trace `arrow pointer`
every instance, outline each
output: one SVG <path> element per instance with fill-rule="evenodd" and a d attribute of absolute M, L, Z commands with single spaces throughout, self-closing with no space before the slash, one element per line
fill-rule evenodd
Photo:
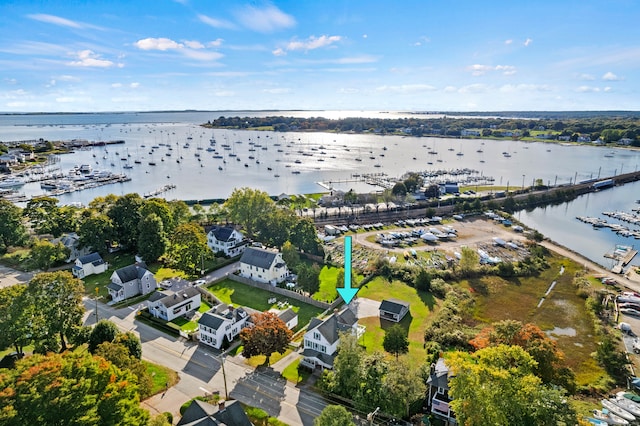
<path fill-rule="evenodd" d="M 347 305 L 354 298 L 357 293 L 359 289 L 351 287 L 352 277 L 352 270 L 351 266 L 352 262 L 352 247 L 351 236 L 345 236 L 344 241 L 344 288 L 336 288 L 339 294 Z"/>

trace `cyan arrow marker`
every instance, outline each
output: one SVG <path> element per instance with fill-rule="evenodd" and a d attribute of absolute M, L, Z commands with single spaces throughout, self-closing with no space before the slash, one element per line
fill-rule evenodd
<path fill-rule="evenodd" d="M 351 274 L 351 262 L 352 264 L 351 255 L 352 253 L 351 236 L 346 236 L 344 239 L 344 288 L 336 288 L 339 294 L 347 305 L 354 298 L 358 291 L 358 288 L 351 288 L 351 283 L 352 279 Z"/>

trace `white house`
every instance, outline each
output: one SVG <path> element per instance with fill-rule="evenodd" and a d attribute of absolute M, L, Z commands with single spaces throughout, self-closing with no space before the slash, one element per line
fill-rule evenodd
<path fill-rule="evenodd" d="M 200 308 L 201 302 L 201 295 L 199 290 L 195 287 L 187 287 L 183 289 L 175 291 L 158 291 L 151 295 L 148 301 L 148 308 L 150 313 L 155 316 L 163 319 L 167 321 L 171 321 L 176 318 L 196 311 Z"/>
<path fill-rule="evenodd" d="M 304 335 L 304 344 L 303 357 L 300 364 L 313 369 L 318 368 L 332 368 L 340 339 L 339 333 L 344 332 L 348 332 L 354 334 L 359 338 L 364 332 L 364 326 L 358 326 L 356 315 L 346 306 L 342 311 L 333 313 L 324 320 L 313 318 L 308 325 L 307 331 Z"/>
<path fill-rule="evenodd" d="M 431 413 L 448 424 L 457 424 L 454 414 L 450 406 L 451 399 L 448 394 L 449 368 L 447 367 L 443 358 L 439 358 L 437 363 L 431 365 L 430 374 L 427 380 L 428 390 L 427 399 L 426 403 Z"/>
<path fill-rule="evenodd" d="M 74 266 L 72 268 L 72 272 L 75 277 L 82 279 L 87 276 L 94 274 L 99 274 L 104 272 L 108 269 L 108 265 L 101 257 L 97 252 L 95 252 L 88 255 L 82 256 L 76 259 Z"/>
<path fill-rule="evenodd" d="M 246 248 L 249 242 L 249 240 L 244 237 L 243 234 L 231 227 L 215 226 L 207 233 L 207 244 L 214 253 L 223 253 L 227 256 L 232 257 L 242 254 Z"/>
<path fill-rule="evenodd" d="M 200 342 L 213 347 L 217 349 L 221 348 L 225 339 L 229 342 L 233 341 L 240 333 L 243 328 L 247 326 L 251 319 L 248 309 L 242 308 L 235 308 L 231 305 L 221 304 L 203 314 L 198 321 L 198 337 Z"/>
<path fill-rule="evenodd" d="M 254 247 L 248 247 L 244 252 L 240 260 L 240 276 L 256 281 L 270 284 L 274 286 L 278 283 L 283 282 L 290 274 L 280 252 Z"/>
<path fill-rule="evenodd" d="M 400 322 L 403 318 L 409 311 L 409 303 L 398 299 L 386 299 L 381 302 L 379 309 L 379 314 L 380 318 L 395 322 Z"/>
<path fill-rule="evenodd" d="M 62 243 L 69 251 L 69 256 L 66 261 L 67 263 L 72 262 L 79 258 L 79 257 L 87 255 L 91 253 L 90 248 L 86 247 L 80 247 L 80 239 L 76 232 L 72 232 L 67 234 L 63 234 L 60 238 L 54 239 L 51 241 L 53 244 Z"/>
<path fill-rule="evenodd" d="M 108 291 L 115 303 L 137 295 L 145 295 L 156 290 L 157 286 L 154 275 L 147 269 L 145 263 L 138 263 L 115 270 L 111 277 L 111 281 L 107 286 Z"/>
<path fill-rule="evenodd" d="M 298 316 L 296 312 L 295 312 L 290 308 L 287 309 L 279 312 L 278 311 L 277 315 L 286 325 L 291 331 L 294 328 L 298 325 Z"/>

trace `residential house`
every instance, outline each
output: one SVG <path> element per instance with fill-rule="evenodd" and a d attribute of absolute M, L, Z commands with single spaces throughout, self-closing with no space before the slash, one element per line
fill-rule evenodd
<path fill-rule="evenodd" d="M 134 296 L 141 295 L 145 295 L 156 290 L 157 286 L 154 275 L 149 271 L 144 263 L 138 263 L 115 270 L 111 277 L 111 281 L 107 286 L 108 292 L 114 302 L 119 302 Z"/>
<path fill-rule="evenodd" d="M 214 426 L 218 425 L 249 426 L 253 426 L 249 418 L 242 408 L 241 403 L 235 400 L 229 401 L 222 401 L 216 406 L 197 399 L 193 399 L 177 424 L 179 426 Z"/>
<path fill-rule="evenodd" d="M 381 302 L 379 309 L 379 315 L 381 319 L 383 319 L 395 322 L 400 322 L 403 318 L 409 311 L 409 306 L 410 306 L 408 302 L 396 299 L 386 299 Z"/>
<path fill-rule="evenodd" d="M 153 315 L 166 321 L 171 321 L 175 318 L 195 312 L 201 307 L 201 294 L 197 287 L 187 287 L 176 291 L 158 291 L 150 296 L 148 306 L 149 312 Z"/>
<path fill-rule="evenodd" d="M 102 258 L 99 253 L 95 252 L 90 254 L 77 258 L 73 267 L 72 268 L 72 273 L 76 278 L 82 279 L 90 275 L 95 274 L 99 274 L 104 272 L 108 269 L 108 265 Z"/>
<path fill-rule="evenodd" d="M 300 364 L 313 369 L 318 368 L 324 369 L 325 368 L 332 369 L 340 340 L 340 333 L 346 332 L 354 334 L 359 338 L 364 332 L 364 326 L 359 326 L 356 315 L 346 306 L 342 311 L 335 312 L 325 319 L 313 318 L 310 322 L 304 335 L 304 344 L 303 357 Z"/>
<path fill-rule="evenodd" d="M 240 333 L 243 328 L 247 326 L 251 319 L 250 314 L 254 311 L 247 308 L 237 308 L 222 303 L 203 314 L 198 321 L 198 337 L 200 342 L 217 349 L 221 348 L 225 339 L 229 342 L 233 341 Z"/>
<path fill-rule="evenodd" d="M 460 131 L 461 136 L 475 136 L 477 137 L 481 135 L 480 133 L 481 132 L 477 130 L 463 129 Z"/>
<path fill-rule="evenodd" d="M 437 362 L 431 365 L 430 374 L 427 380 L 428 390 L 426 403 L 429 410 L 433 415 L 449 424 L 457 424 L 455 416 L 450 407 L 451 399 L 448 394 L 449 388 L 449 370 L 443 358 L 439 358 Z"/>
<path fill-rule="evenodd" d="M 72 233 L 63 234 L 60 238 L 51 240 L 52 244 L 62 243 L 69 251 L 69 256 L 66 261 L 68 263 L 73 262 L 80 257 L 87 255 L 91 253 L 90 247 L 80 247 L 80 237 L 74 232 L 70 232 Z"/>
<path fill-rule="evenodd" d="M 288 277 L 290 273 L 283 259 L 281 253 L 275 251 L 254 247 L 249 247 L 244 252 L 240 260 L 240 276 L 256 281 L 270 284 L 274 286 L 284 281 Z"/>
<path fill-rule="evenodd" d="M 237 256 L 243 253 L 249 242 L 240 232 L 231 227 L 221 226 L 214 226 L 207 234 L 207 244 L 214 253 L 224 253 L 224 255 L 231 257 Z"/>

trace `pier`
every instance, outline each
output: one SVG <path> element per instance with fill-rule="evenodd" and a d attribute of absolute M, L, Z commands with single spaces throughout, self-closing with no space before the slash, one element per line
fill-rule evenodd
<path fill-rule="evenodd" d="M 609 253 L 605 254 L 605 257 L 610 258 L 616 260 L 616 264 L 611 268 L 611 273 L 622 274 L 624 269 L 633 259 L 637 255 L 638 251 L 634 249 L 630 246 L 617 246 L 613 253 Z"/>

